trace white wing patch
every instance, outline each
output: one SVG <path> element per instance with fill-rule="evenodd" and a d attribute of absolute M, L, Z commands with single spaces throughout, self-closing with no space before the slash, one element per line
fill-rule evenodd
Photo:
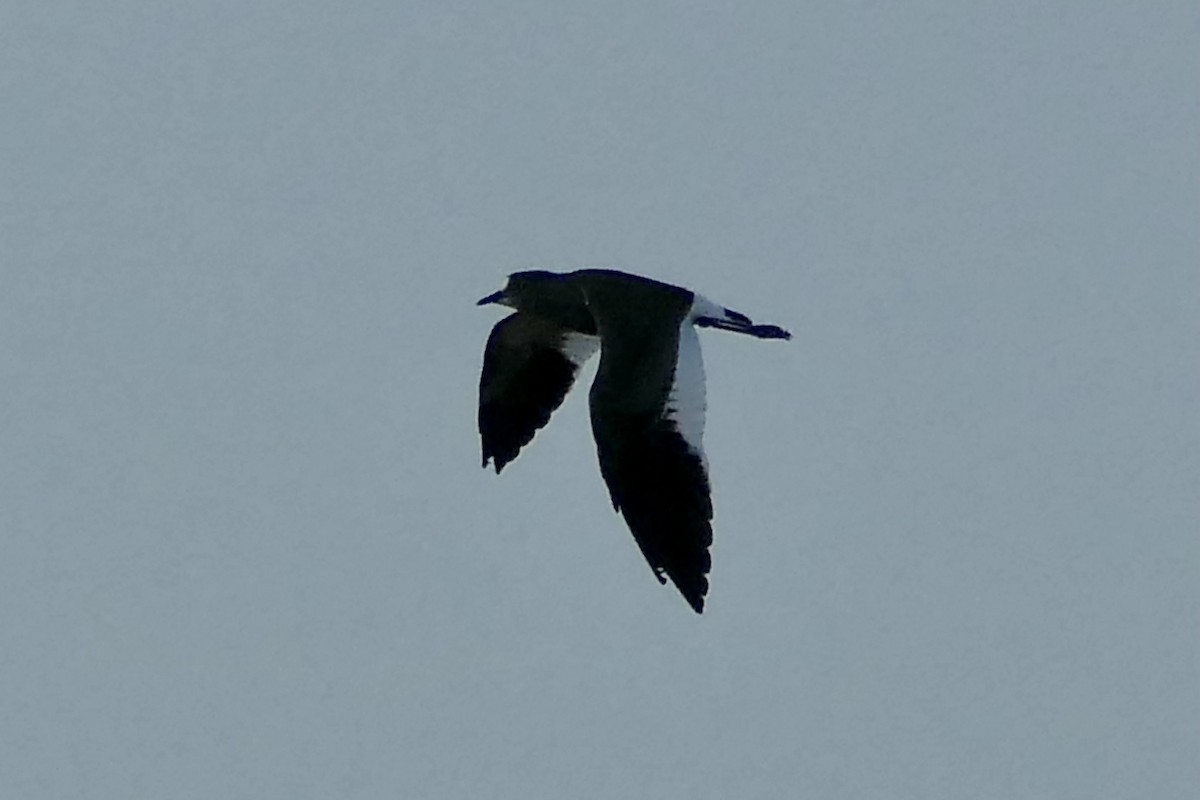
<path fill-rule="evenodd" d="M 700 316 L 714 317 L 720 319 L 728 319 L 727 309 L 712 302 L 698 293 L 694 293 L 693 302 L 685 322 L 690 325 L 693 320 Z"/>
<path fill-rule="evenodd" d="M 702 445 L 706 407 L 704 368 L 698 335 L 693 325 L 691 313 L 683 321 L 680 327 L 679 343 L 673 381 L 665 410 L 667 419 L 671 420 L 693 453 L 699 456 L 707 471 L 707 464 Z"/>
<path fill-rule="evenodd" d="M 568 332 L 563 335 L 560 351 L 578 370 L 598 350 L 601 341 L 599 337 L 575 332 Z"/>

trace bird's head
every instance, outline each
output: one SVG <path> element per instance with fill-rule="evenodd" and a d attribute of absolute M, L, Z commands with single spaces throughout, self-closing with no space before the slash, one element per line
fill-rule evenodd
<path fill-rule="evenodd" d="M 504 288 L 479 300 L 476 305 L 497 304 L 504 305 L 515 309 L 529 308 L 535 305 L 536 301 L 551 294 L 547 290 L 548 286 L 558 280 L 560 276 L 552 272 L 536 270 L 517 272 L 510 275 Z"/>

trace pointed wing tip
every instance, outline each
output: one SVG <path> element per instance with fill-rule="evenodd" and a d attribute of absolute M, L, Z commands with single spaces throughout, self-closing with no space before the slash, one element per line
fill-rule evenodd
<path fill-rule="evenodd" d="M 688 592 L 680 589 L 681 593 L 686 601 L 697 614 L 702 614 L 704 608 L 708 586 L 705 579 L 702 587 L 699 592 L 694 591 Z"/>
<path fill-rule="evenodd" d="M 698 614 L 702 614 L 708 589 L 707 578 L 702 578 L 702 586 L 684 588 L 672 577 L 672 581 L 690 607 Z M 654 567 L 653 573 L 662 586 L 667 583 L 668 573 L 663 569 Z"/>
<path fill-rule="evenodd" d="M 752 327 L 752 333 L 759 338 L 767 339 L 790 340 L 793 335 L 787 330 L 775 325 L 758 325 Z"/>
<path fill-rule="evenodd" d="M 703 590 L 698 593 L 694 591 L 689 592 L 682 589 L 680 591 L 685 600 L 696 614 L 703 614 L 706 597 L 707 587 L 706 585 Z"/>

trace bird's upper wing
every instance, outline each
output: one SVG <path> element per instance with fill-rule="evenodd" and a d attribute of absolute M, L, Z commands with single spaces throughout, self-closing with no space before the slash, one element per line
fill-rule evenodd
<path fill-rule="evenodd" d="M 669 577 L 696 612 L 701 613 L 708 588 L 713 509 L 706 461 L 701 445 L 704 421 L 704 376 L 698 339 L 690 319 L 672 331 L 645 332 L 633 337 L 610 336 L 599 321 L 606 345 L 590 398 L 592 423 L 602 473 L 615 508 L 623 514 L 643 554 L 661 583 Z M 629 377 L 607 369 L 624 354 L 623 364 L 643 359 L 641 374 L 661 374 L 665 378 L 660 386 L 630 385 Z M 647 352 L 644 345 L 651 341 L 664 343 L 664 352 Z M 619 352 L 624 347 L 641 347 L 635 355 Z"/>
<path fill-rule="evenodd" d="M 520 449 L 531 441 L 535 433 L 547 423 L 552 413 L 562 402 L 573 383 L 579 368 L 599 347 L 599 337 L 567 330 L 541 317 L 525 312 L 517 312 L 495 324 L 486 344 L 480 383 L 478 422 L 481 436 L 483 467 L 492 459 L 497 473 L 518 455 Z"/>

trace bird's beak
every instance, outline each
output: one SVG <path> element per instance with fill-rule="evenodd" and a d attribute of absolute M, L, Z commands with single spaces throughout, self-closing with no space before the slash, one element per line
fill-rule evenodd
<path fill-rule="evenodd" d="M 503 302 L 505 295 L 504 291 L 500 290 L 481 299 L 477 303 L 478 306 Z"/>

